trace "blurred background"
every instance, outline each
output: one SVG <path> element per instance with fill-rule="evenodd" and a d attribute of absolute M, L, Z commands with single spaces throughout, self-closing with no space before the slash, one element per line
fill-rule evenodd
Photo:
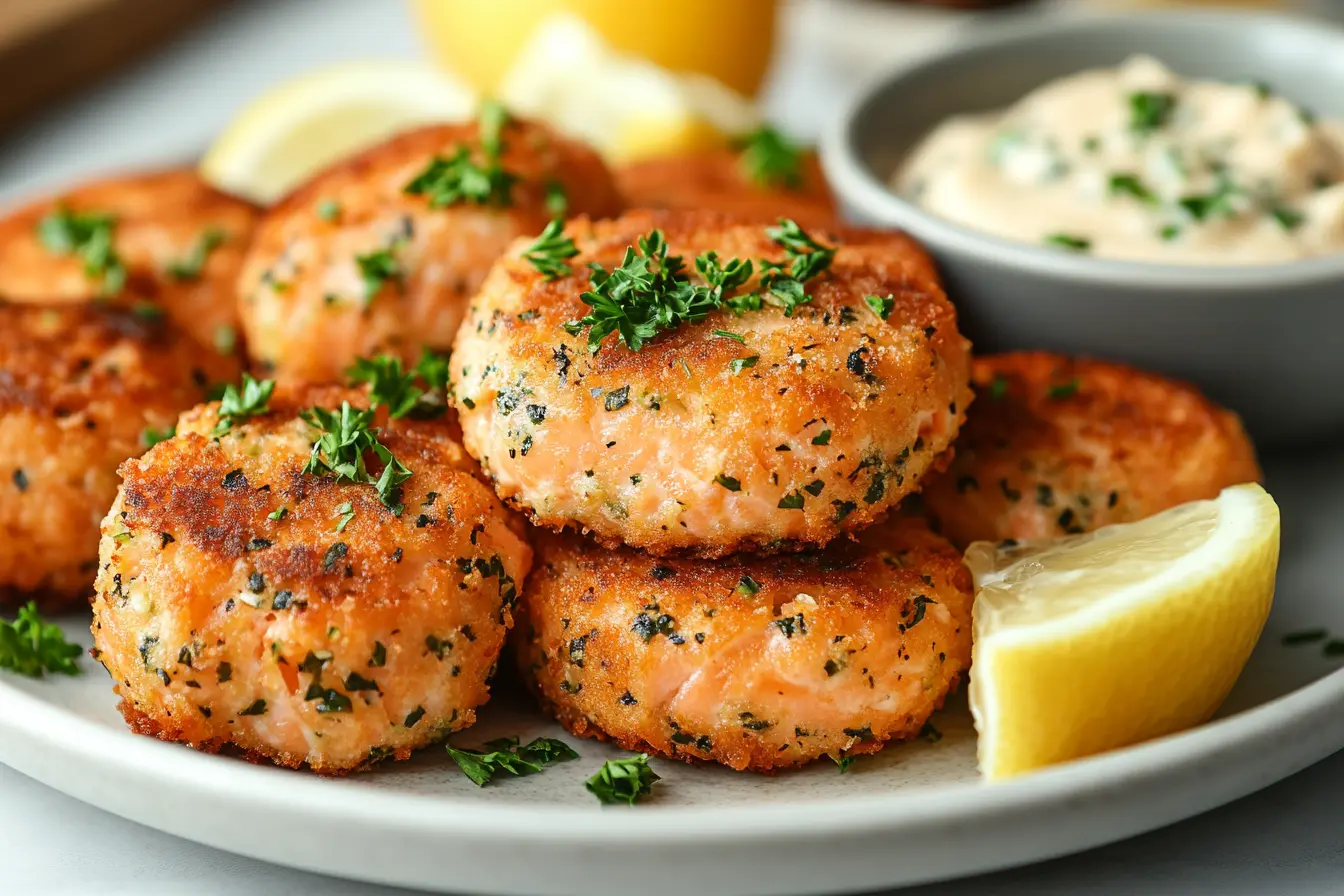
<path fill-rule="evenodd" d="M 91 173 L 186 160 L 210 150 L 219 160 L 221 181 L 285 155 L 294 170 L 320 162 L 321 146 L 345 152 L 344 134 L 368 141 L 409 120 L 452 116 L 470 93 L 502 93 L 506 101 L 553 107 L 570 130 L 621 135 L 602 150 L 627 157 L 695 144 L 753 114 L 762 114 L 802 140 L 811 140 L 856 83 L 901 61 L 936 48 L 989 21 L 1012 15 L 1059 16 L 1179 6 L 1259 8 L 1344 21 L 1343 0 L 935 0 L 290 0 L 1 0 L 0 10 L 0 178 L 0 202 Z M 426 101 L 425 78 L 406 74 L 408 64 L 444 74 L 443 96 Z M 280 88 L 317 70 L 327 78 L 298 100 Z M 560 13 L 574 13 L 586 29 L 537 34 Z M 377 68 L 379 79 L 347 70 L 370 59 L 403 66 L 403 75 Z M 277 171 L 270 190 L 295 175 Z"/>

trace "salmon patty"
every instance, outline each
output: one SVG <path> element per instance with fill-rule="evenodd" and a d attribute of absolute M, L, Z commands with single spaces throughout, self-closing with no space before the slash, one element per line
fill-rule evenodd
<path fill-rule="evenodd" d="M 148 315 L 93 305 L 49 308 L 0 304 L 0 534 L 0 605 L 34 599 L 44 611 L 56 611 L 88 599 L 97 567 L 99 522 L 117 494 L 117 466 L 169 432 L 179 412 L 204 399 L 211 384 L 237 376 L 235 361 L 202 350 L 161 315 Z"/>
<path fill-rule="evenodd" d="M 253 414 L 229 415 L 216 403 L 184 413 L 176 436 L 122 467 L 123 485 L 103 524 L 93 626 L 97 657 L 114 679 L 123 714 L 133 730 L 211 752 L 230 744 L 254 759 L 327 773 L 344 772 L 427 745 L 473 723 L 510 626 L 517 589 L 530 568 L 532 553 L 521 526 L 477 477 L 445 420 L 388 419 L 385 406 L 371 420 L 361 413 L 367 393 L 337 387 L 280 389 L 271 395 L 251 389 Z"/>
<path fill-rule="evenodd" d="M 739 556 L 717 562 L 651 558 L 629 549 L 609 550 L 573 534 L 539 536 L 536 568 L 527 582 L 516 638 L 521 669 L 545 706 L 570 732 L 685 761 L 713 760 L 738 770 L 771 771 L 800 765 L 825 755 L 835 758 L 877 752 L 886 742 L 914 737 L 965 673 L 971 658 L 971 579 L 957 551 L 917 519 L 901 517 L 867 530 L 856 542 L 843 541 L 820 552 L 768 557 Z"/>
<path fill-rule="evenodd" d="M 0 220 L 0 299 L 16 303 L 81 304 L 96 300 L 129 307 L 157 305 L 198 342 L 230 355 L 238 351 L 236 282 L 258 212 L 252 205 L 213 189 L 187 168 L 97 181 L 33 203 Z"/>
<path fill-rule="evenodd" d="M 617 183 L 628 205 L 633 208 L 703 210 L 722 212 L 746 217 L 772 219 L 780 216 L 819 226 L 832 225 L 839 216 L 815 153 L 794 150 L 758 161 L 758 147 L 741 148 L 725 148 L 645 159 L 628 164 L 616 171 Z"/>
<path fill-rule="evenodd" d="M 1236 415 L 1212 403 L 1191 386 L 1118 364 L 1038 352 L 1025 352 L 975 358 L 972 376 L 978 397 L 956 444 L 956 456 L 949 470 L 928 482 L 923 503 L 936 528 L 961 547 L 977 540 L 1039 539 L 1089 531 L 1108 524 L 1134 521 L 1189 501 L 1215 498 L 1224 487 L 1262 478 L 1253 447 Z"/>
<path fill-rule="evenodd" d="M 551 217 L 565 213 L 615 214 L 620 204 L 611 176 L 596 153 L 539 125 L 513 119 L 502 125 L 488 116 L 481 123 L 427 127 L 394 138 L 324 172 L 269 211 L 261 223 L 239 284 L 241 311 L 253 359 L 283 379 L 334 381 L 357 356 L 389 353 L 413 363 L 423 347 L 448 348 L 468 302 L 499 254 L 516 236 L 539 233 Z"/>
<path fill-rule="evenodd" d="M 473 304 L 456 343 L 452 385 L 467 447 L 491 477 L 500 495 L 546 528 L 579 527 L 609 545 L 623 543 L 658 554 L 680 551 L 711 558 L 742 550 L 775 551 L 822 544 L 879 520 L 937 466 L 959 428 L 970 393 L 968 347 L 927 256 L 903 235 L 852 230 L 803 232 L 790 222 L 777 227 L 707 213 L 634 212 L 613 221 L 573 221 L 565 230 L 577 254 L 566 261 L 569 273 L 549 279 L 528 260 L 529 240 L 518 241 L 498 263 Z M 751 258 L 756 273 L 724 300 L 740 308 L 718 307 L 650 337 L 607 335 L 593 351 L 597 326 L 583 323 L 588 312 L 625 327 L 652 304 L 701 303 L 713 292 L 693 265 L 711 268 Z M 780 286 L 778 270 L 765 268 L 777 291 L 761 300 L 761 260 L 812 276 Z M 826 270 L 805 259 L 835 250 Z"/>

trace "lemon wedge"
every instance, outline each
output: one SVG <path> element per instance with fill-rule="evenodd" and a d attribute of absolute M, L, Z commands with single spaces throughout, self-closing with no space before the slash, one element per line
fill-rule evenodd
<path fill-rule="evenodd" d="M 202 176 L 220 189 L 266 205 L 273 202 L 331 163 L 380 141 L 394 133 L 422 124 L 465 119 L 473 113 L 477 99 L 470 89 L 428 64 L 389 62 L 361 62 L 323 69 L 273 87 L 248 105 L 214 142 L 201 163 Z"/>
<path fill-rule="evenodd" d="M 727 136 L 750 131 L 760 120 L 753 102 L 707 75 L 677 73 L 613 50 L 594 29 L 577 17 L 559 13 L 540 24 L 499 86 L 499 99 L 515 113 L 547 121 L 568 134 L 583 139 L 617 164 L 652 156 L 672 154 L 721 144 Z"/>
<path fill-rule="evenodd" d="M 1045 543 L 1010 545 L 974 543 L 965 556 L 976 582 L 970 701 L 979 736 L 979 764 L 987 779 L 1002 778 L 1180 731 L 1206 721 L 1225 699 L 1256 643 L 1272 604 L 1281 526 L 1276 503 L 1259 485 L 1247 484 L 1225 489 L 1216 500 L 1187 503 L 1136 523 L 1109 526 L 1092 533 Z"/>

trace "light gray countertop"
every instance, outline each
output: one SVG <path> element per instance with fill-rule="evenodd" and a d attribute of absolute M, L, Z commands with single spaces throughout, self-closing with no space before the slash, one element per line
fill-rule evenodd
<path fill-rule="evenodd" d="M 188 158 L 199 152 L 247 99 L 278 79 L 341 59 L 405 57 L 421 53 L 403 4 L 392 0 L 236 0 L 216 22 L 180 41 L 142 66 L 73 101 L 0 143 L 0 202 L 92 173 Z M 1119 844 L 1029 868 L 907 891 L 922 896 L 962 896 L 966 894 L 1344 894 L 1344 827 L 1340 823 L 1340 798 L 1344 793 L 1344 752 L 1286 781 L 1207 815 Z M 267 865 L 162 834 L 93 809 L 0 765 L 0 892 L 57 894 L 276 893 L 334 896 L 385 891 Z M 786 41 L 793 62 L 771 86 L 767 102 L 788 127 L 803 134 L 814 132 L 845 86 L 868 69 L 889 63 L 902 39 L 939 40 L 959 24 L 922 12 L 897 25 L 901 36 L 885 43 L 865 26 L 864 47 L 893 46 L 885 60 L 868 55 L 862 65 L 832 63 L 809 47 L 834 47 L 842 30 L 889 15 L 855 0 L 824 10 L 811 0 L 798 0 L 788 17 Z M 804 44 L 804 35 L 820 37 L 816 44 Z"/>

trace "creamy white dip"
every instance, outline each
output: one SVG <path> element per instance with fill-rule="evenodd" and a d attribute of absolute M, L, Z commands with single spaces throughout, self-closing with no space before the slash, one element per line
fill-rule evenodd
<path fill-rule="evenodd" d="M 1182 264 L 1259 264 L 1283 262 L 1344 251 L 1344 122 L 1322 120 L 1261 84 L 1183 80 L 1153 58 L 1135 56 L 1116 69 L 1085 71 L 1039 88 L 1006 110 L 951 118 L 929 133 L 894 176 L 893 188 L 932 213 L 972 228 L 1006 238 L 1104 257 Z"/>

